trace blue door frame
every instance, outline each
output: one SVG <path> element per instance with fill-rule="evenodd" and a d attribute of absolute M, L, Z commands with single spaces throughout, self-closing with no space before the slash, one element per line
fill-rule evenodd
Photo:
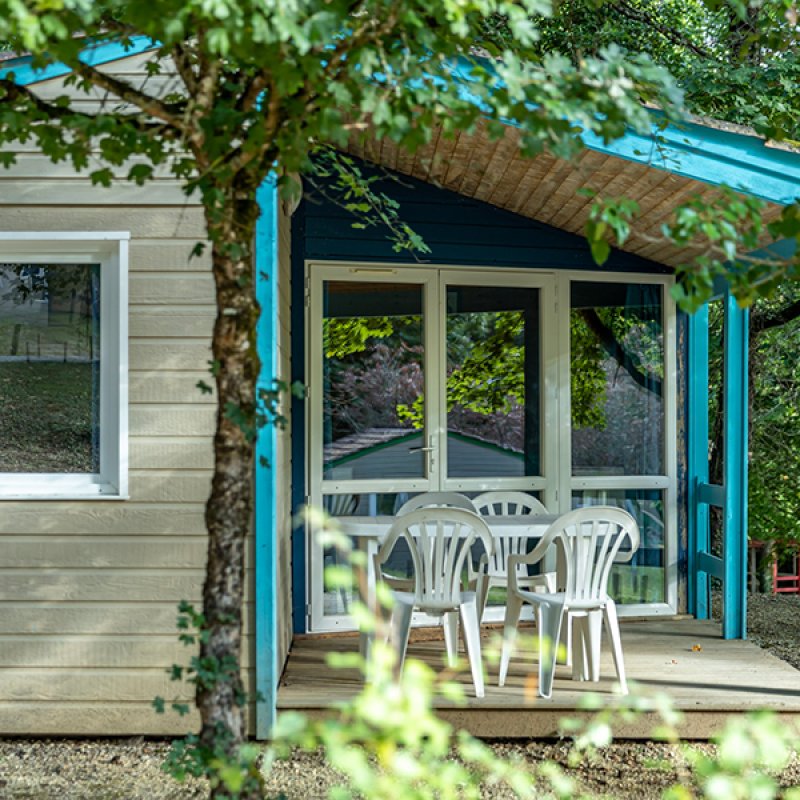
<path fill-rule="evenodd" d="M 278 579 L 275 507 L 277 486 L 275 471 L 276 430 L 271 425 L 260 429 L 256 443 L 254 536 L 255 540 L 254 570 L 255 574 L 255 638 L 256 738 L 267 739 L 275 722 L 279 672 L 278 655 Z M 257 331 L 257 339 L 261 368 L 257 389 L 272 389 L 277 362 L 277 266 L 278 262 L 277 207 L 277 194 L 274 176 L 270 176 L 257 191 L 257 199 L 262 211 L 257 223 L 255 247 L 256 293 L 261 310 Z"/>
<path fill-rule="evenodd" d="M 698 619 L 708 619 L 710 615 L 710 577 L 721 579 L 723 596 L 722 633 L 725 639 L 746 638 L 748 400 L 748 310 L 740 308 L 727 287 L 721 301 L 724 305 L 723 352 L 723 413 L 724 461 L 722 486 L 709 483 L 708 440 L 709 428 L 708 401 L 709 358 L 708 337 L 709 310 L 707 305 L 691 316 L 689 324 L 688 439 L 689 565 L 689 609 Z M 723 553 L 721 558 L 711 554 L 710 527 L 710 506 L 723 509 Z"/>

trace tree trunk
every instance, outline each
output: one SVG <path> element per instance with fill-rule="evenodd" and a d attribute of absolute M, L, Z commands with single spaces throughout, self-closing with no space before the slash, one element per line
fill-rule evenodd
<path fill-rule="evenodd" d="M 216 676 L 196 683 L 196 702 L 202 721 L 199 745 L 234 761 L 246 736 L 245 723 L 246 700 L 240 673 L 245 540 L 251 523 L 254 444 L 256 420 L 256 381 L 259 369 L 255 332 L 259 309 L 255 298 L 253 241 L 259 209 L 255 199 L 255 186 L 243 178 L 234 187 L 226 186 L 218 188 L 224 198 L 216 208 L 206 210 L 216 292 L 217 310 L 212 347 L 218 406 L 214 441 L 215 463 L 211 491 L 206 508 L 208 539 L 208 562 L 203 594 L 205 633 L 200 646 L 201 663 L 216 666 Z M 225 787 L 219 787 L 210 796 L 229 795 Z M 257 797 L 257 793 L 242 793 L 242 797 Z"/>

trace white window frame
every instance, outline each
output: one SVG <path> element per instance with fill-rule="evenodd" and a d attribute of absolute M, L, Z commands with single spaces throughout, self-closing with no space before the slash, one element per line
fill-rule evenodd
<path fill-rule="evenodd" d="M 664 558 L 665 602 L 618 605 L 619 617 L 656 616 L 673 615 L 677 612 L 678 596 L 678 558 L 677 415 L 677 307 L 669 292 L 674 282 L 674 275 L 589 271 L 563 271 L 558 274 L 558 294 L 563 300 L 565 313 L 559 316 L 560 353 L 567 355 L 563 360 L 559 384 L 568 388 L 562 393 L 561 404 L 560 468 L 559 485 L 565 488 L 559 508 L 562 513 L 570 510 L 572 493 L 587 490 L 605 491 L 624 490 L 661 490 L 664 494 L 665 506 L 664 523 L 666 534 Z M 571 284 L 575 282 L 624 284 L 646 284 L 660 286 L 662 290 L 664 369 L 664 475 L 576 476 L 572 474 L 571 384 L 570 312 L 571 308 Z"/>
<path fill-rule="evenodd" d="M 0 473 L 0 500 L 47 499 L 128 499 L 128 255 L 130 232 L 0 232 L 0 263 L 99 263 L 101 272 L 100 289 L 100 409 L 99 413 L 100 447 L 99 473 Z"/>

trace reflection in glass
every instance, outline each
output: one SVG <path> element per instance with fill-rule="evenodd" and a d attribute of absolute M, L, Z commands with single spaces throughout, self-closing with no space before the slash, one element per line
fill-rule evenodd
<path fill-rule="evenodd" d="M 348 516 L 392 516 L 409 495 L 405 493 L 397 494 L 367 492 L 363 493 L 342 493 L 323 496 L 323 506 L 328 514 L 335 517 Z M 339 588 L 335 589 L 325 586 L 323 609 L 324 615 L 339 615 L 349 613 L 351 604 L 356 598 L 352 592 Z M 398 577 L 410 577 L 413 573 L 411 558 L 406 546 L 401 541 L 385 568 L 390 570 Z M 333 548 L 324 548 L 323 561 L 324 568 L 346 565 L 346 560 Z M 364 545 L 353 536 L 352 545 L 356 550 Z"/>
<path fill-rule="evenodd" d="M 663 475 L 665 471 L 664 454 L 664 355 L 662 301 L 662 287 L 657 285 L 575 282 L 571 286 L 571 354 L 572 466 L 573 475 Z"/>
<path fill-rule="evenodd" d="M 95 264 L 7 264 L 0 264 L 0 472 L 27 473 L 98 473 L 99 467 L 100 267 Z"/>
<path fill-rule="evenodd" d="M 540 405 L 539 290 L 514 287 L 447 286 L 447 437 L 448 477 L 511 477 L 541 475 L 540 442 Z"/>
<path fill-rule="evenodd" d="M 381 283 L 329 281 L 324 283 L 323 356 L 323 455 L 325 479 L 338 480 L 425 477 L 423 390 L 423 291 L 420 285 Z"/>
<path fill-rule="evenodd" d="M 621 508 L 632 515 L 640 528 L 641 543 L 631 562 L 617 565 L 612 568 L 609 586 L 609 595 L 620 604 L 665 602 L 665 539 L 664 494 L 661 490 L 586 490 L 572 493 L 572 507 L 576 508 L 594 505 L 605 505 Z"/>

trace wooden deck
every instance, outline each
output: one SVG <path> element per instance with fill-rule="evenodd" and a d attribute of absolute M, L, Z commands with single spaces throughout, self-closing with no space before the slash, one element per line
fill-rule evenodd
<path fill-rule="evenodd" d="M 718 730 L 727 715 L 757 709 L 770 709 L 800 721 L 800 672 L 748 641 L 723 641 L 717 623 L 688 619 L 623 622 L 622 637 L 630 689 L 640 696 L 668 695 L 684 717 L 679 729 L 684 738 L 705 739 Z M 444 701 L 437 703 L 437 712 L 451 723 L 483 738 L 547 738 L 559 736 L 559 720 L 566 716 L 581 717 L 589 713 L 578 710 L 581 699 L 593 691 L 608 705 L 620 704 L 621 698 L 613 693 L 615 676 L 611 655 L 604 643 L 599 684 L 572 682 L 570 668 L 558 667 L 552 701 L 535 697 L 535 666 L 531 653 L 515 655 L 505 688 L 496 687 L 497 665 L 490 665 L 485 699 L 474 698 L 471 681 L 464 675 L 468 701 L 467 707 L 456 707 Z M 359 690 L 360 678 L 355 671 L 333 669 L 325 663 L 326 652 L 356 650 L 358 641 L 354 635 L 298 636 L 294 641 L 278 695 L 278 709 L 297 709 L 313 716 L 328 715 L 332 704 L 352 696 Z M 439 669 L 443 664 L 443 644 L 436 630 L 414 631 L 408 653 Z M 648 738 L 658 717 L 646 713 L 633 720 L 618 721 L 613 728 L 619 738 Z M 485 630 L 482 637 L 486 644 L 499 631 Z"/>

